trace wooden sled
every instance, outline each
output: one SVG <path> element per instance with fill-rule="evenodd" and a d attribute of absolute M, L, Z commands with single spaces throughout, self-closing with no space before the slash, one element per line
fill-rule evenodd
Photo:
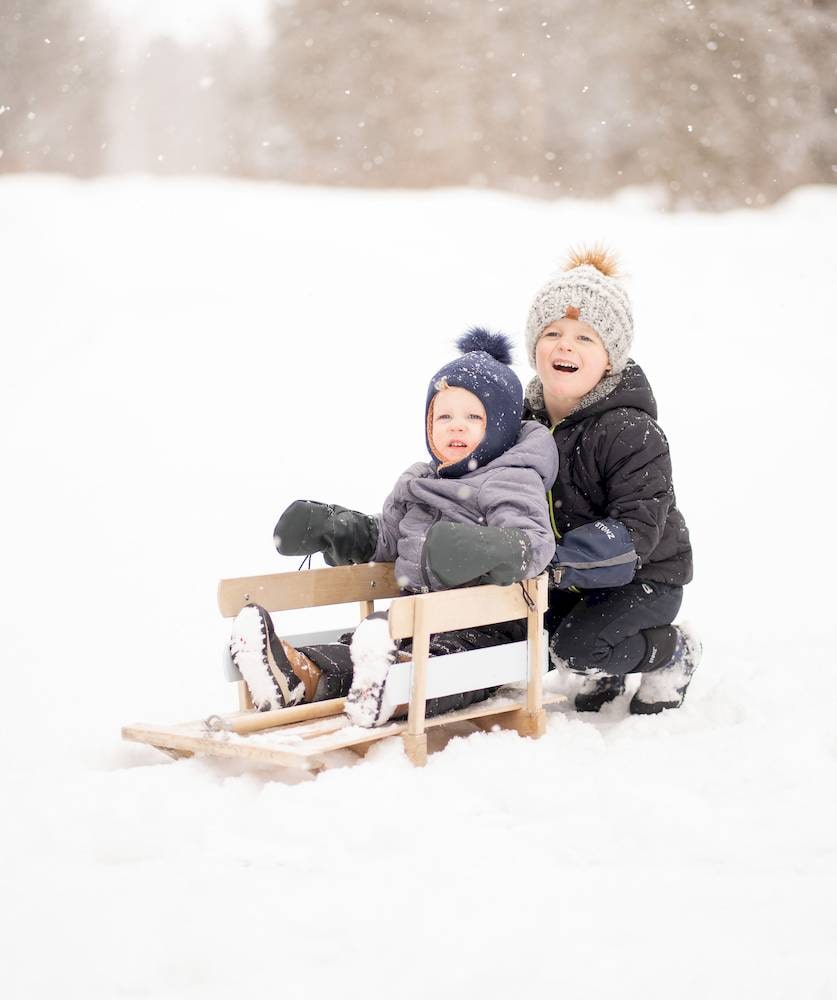
<path fill-rule="evenodd" d="M 547 604 L 547 575 L 507 587 L 487 586 L 401 597 L 391 564 L 369 564 L 221 580 L 217 600 L 223 617 L 234 618 L 247 603 L 256 603 L 271 612 L 358 602 L 362 619 L 374 611 L 374 600 L 393 598 L 388 614 L 391 638 L 413 638 L 412 662 L 394 664 L 386 683 L 400 704 L 408 705 L 408 719 L 369 729 L 353 726 L 343 712 L 345 699 L 335 699 L 266 712 L 255 711 L 247 689 L 229 660 L 228 675 L 237 682 L 240 711 L 203 720 L 162 727 L 135 724 L 122 729 L 123 739 L 149 744 L 177 758 L 197 753 L 265 762 L 315 771 L 322 769 L 330 751 L 348 748 L 362 754 L 376 741 L 401 734 L 407 755 L 414 764 L 423 765 L 427 758 L 427 728 L 465 721 L 487 730 L 497 725 L 536 739 L 544 733 L 546 718 L 544 704 L 563 700 L 563 695 L 543 695 L 542 681 L 547 665 L 543 617 Z M 430 635 L 440 632 L 521 619 L 527 619 L 527 641 L 430 658 L 428 654 Z M 466 691 L 525 682 L 525 691 L 502 694 L 462 710 L 425 719 L 426 699 Z M 303 635 L 283 636 L 297 646 L 334 641 L 344 629 Z"/>

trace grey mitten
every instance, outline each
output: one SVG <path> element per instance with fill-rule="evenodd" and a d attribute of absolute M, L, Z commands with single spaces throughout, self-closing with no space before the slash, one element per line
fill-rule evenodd
<path fill-rule="evenodd" d="M 525 579 L 532 560 L 532 548 L 528 535 L 521 529 L 446 522 L 440 522 L 432 527 L 427 536 L 422 557 L 426 570 L 445 588 L 453 588 L 468 584 L 493 584 L 506 585 Z"/>

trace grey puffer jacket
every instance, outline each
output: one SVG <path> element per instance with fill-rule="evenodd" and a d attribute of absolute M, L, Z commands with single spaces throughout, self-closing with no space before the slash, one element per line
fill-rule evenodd
<path fill-rule="evenodd" d="M 374 561 L 395 562 L 396 578 L 402 589 L 418 591 L 434 589 L 432 582 L 423 570 L 422 552 L 428 531 L 438 521 L 518 528 L 526 532 L 532 547 L 532 561 L 526 577 L 538 576 L 547 566 L 555 554 L 555 537 L 551 526 L 546 495 L 558 473 L 558 454 L 548 428 L 531 421 L 525 421 L 513 446 L 488 464 L 458 478 L 439 478 L 430 463 L 415 463 L 401 475 L 377 519 L 378 538 Z"/>

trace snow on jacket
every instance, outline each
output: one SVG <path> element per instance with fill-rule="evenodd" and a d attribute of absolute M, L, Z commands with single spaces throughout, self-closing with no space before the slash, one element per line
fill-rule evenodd
<path fill-rule="evenodd" d="M 558 455 L 548 429 L 535 422 L 527 421 L 522 424 L 515 445 L 486 465 L 453 479 L 440 478 L 430 463 L 415 463 L 401 475 L 377 519 L 378 538 L 374 561 L 395 562 L 395 576 L 401 588 L 417 591 L 435 589 L 423 569 L 422 553 L 427 533 L 433 524 L 441 520 L 522 529 L 531 541 L 532 561 L 526 577 L 538 576 L 548 565 L 555 553 L 555 537 L 550 523 L 546 494 L 558 471 Z"/>
<path fill-rule="evenodd" d="M 625 585 L 633 579 L 682 586 L 692 578 L 692 552 L 686 523 L 676 505 L 668 443 L 656 420 L 657 405 L 646 377 L 637 363 L 630 361 L 623 372 L 605 379 L 590 392 L 579 408 L 554 426 L 553 435 L 560 458 L 558 473 L 549 497 L 559 539 L 556 551 L 556 563 L 562 567 L 560 585 L 592 589 Z M 540 380 L 535 378 L 527 389 L 524 415 L 549 426 Z"/>

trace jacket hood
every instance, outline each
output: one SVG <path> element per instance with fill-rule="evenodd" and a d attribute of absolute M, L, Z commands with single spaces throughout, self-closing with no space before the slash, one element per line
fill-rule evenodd
<path fill-rule="evenodd" d="M 424 549 L 429 530 L 440 520 L 501 528 L 522 528 L 531 543 L 536 573 L 546 566 L 555 553 L 555 540 L 546 501 L 546 492 L 554 484 L 558 471 L 559 453 L 551 431 L 540 423 L 529 421 L 518 425 L 516 438 L 511 447 L 488 463 L 455 479 L 440 477 L 428 461 L 415 463 L 402 474 L 386 501 L 378 522 L 379 532 L 374 561 L 395 561 L 396 578 L 403 589 L 432 589 L 435 585 L 426 566 Z"/>
<path fill-rule="evenodd" d="M 426 443 L 438 475 L 445 478 L 457 478 L 478 467 L 483 467 L 516 443 L 523 407 L 523 390 L 520 382 L 511 367 L 511 340 L 501 333 L 493 334 L 483 328 L 475 327 L 457 341 L 458 348 L 463 352 L 462 356 L 442 367 L 431 379 L 427 394 L 425 410 Z M 442 388 L 463 388 L 475 395 L 483 404 L 486 414 L 486 425 L 484 437 L 471 454 L 456 463 L 444 463 L 432 445 L 432 420 L 436 395 Z"/>
<path fill-rule="evenodd" d="M 551 435 L 541 424 L 526 419 L 520 426 L 516 442 L 510 448 L 487 464 L 466 474 L 461 478 L 466 478 L 470 475 L 477 477 L 483 472 L 491 472 L 504 468 L 524 467 L 533 469 L 543 479 L 545 490 L 551 489 L 557 475 L 558 465 L 558 453 Z"/>
<path fill-rule="evenodd" d="M 657 415 L 657 404 L 647 378 L 639 365 L 630 358 L 622 372 L 603 378 L 586 396 L 581 399 L 575 409 L 562 421 L 562 425 L 569 425 L 593 415 L 598 415 L 610 410 L 624 407 L 642 410 L 656 421 Z M 541 379 L 536 375 L 528 384 L 525 395 L 525 415 L 546 423 L 550 423 L 546 410 Z"/>

